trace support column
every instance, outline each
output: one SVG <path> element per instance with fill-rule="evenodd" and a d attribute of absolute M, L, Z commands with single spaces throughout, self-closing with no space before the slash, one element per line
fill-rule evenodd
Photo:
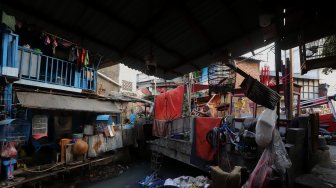
<path fill-rule="evenodd" d="M 279 94 L 280 92 L 280 88 L 279 73 L 281 69 L 282 62 L 281 61 L 281 51 L 279 42 L 279 38 L 275 43 L 275 64 L 276 80 L 276 89 Z M 277 124 L 279 123 L 280 115 L 280 101 L 282 100 L 280 100 L 277 105 L 277 112 L 276 110 L 278 118 L 277 120 Z"/>
<path fill-rule="evenodd" d="M 293 119 L 293 100 L 294 102 L 293 97 L 293 52 L 291 48 L 290 50 L 290 60 L 288 65 L 289 73 L 289 106 L 288 111 L 289 109 L 288 115 L 288 119 L 291 120 Z"/>
<path fill-rule="evenodd" d="M 9 117 L 10 118 L 12 114 L 12 101 L 13 97 L 12 92 L 12 84 L 6 84 L 6 86 L 4 88 L 4 108 Z"/>

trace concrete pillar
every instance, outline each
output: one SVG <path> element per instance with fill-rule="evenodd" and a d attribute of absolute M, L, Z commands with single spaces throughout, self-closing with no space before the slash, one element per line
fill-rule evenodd
<path fill-rule="evenodd" d="M 295 179 L 295 178 L 304 173 L 305 160 L 305 133 L 305 129 L 301 128 L 289 128 L 287 131 L 287 144 L 286 146 L 288 150 L 288 154 L 290 159 L 292 163 L 292 165 L 290 169 L 288 169 L 288 183 L 289 187 L 293 187 Z"/>

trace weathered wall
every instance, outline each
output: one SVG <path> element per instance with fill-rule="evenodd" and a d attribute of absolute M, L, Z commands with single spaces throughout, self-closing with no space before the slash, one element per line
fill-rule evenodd
<path fill-rule="evenodd" d="M 137 73 L 138 75 L 139 71 L 132 69 L 122 64 L 120 64 L 119 84 L 122 85 L 121 91 L 123 92 L 130 93 L 135 93 L 136 91 L 137 77 Z M 130 87 L 124 88 L 123 87 L 123 80 L 130 84 Z"/>
<path fill-rule="evenodd" d="M 98 75 L 97 82 L 97 94 L 102 96 L 106 96 L 108 95 L 113 91 L 119 92 L 120 91 L 120 87 L 117 85 L 113 83 Z M 105 75 L 116 82 L 117 83 L 119 83 L 120 65 L 121 64 L 119 64 L 104 68 L 99 70 L 99 72 Z"/>

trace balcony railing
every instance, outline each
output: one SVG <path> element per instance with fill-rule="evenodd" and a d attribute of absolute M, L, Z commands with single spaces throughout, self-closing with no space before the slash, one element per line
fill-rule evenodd
<path fill-rule="evenodd" d="M 2 39 L 1 43 L 2 51 L 0 54 L 1 60 L 0 66 L 1 64 L 0 75 L 12 78 L 17 78 L 18 76 L 18 70 L 16 67 L 17 58 L 18 44 L 18 35 L 15 34 L 8 30 L 2 30 Z"/>
<path fill-rule="evenodd" d="M 74 63 L 60 59 L 44 55 L 42 53 L 23 47 L 18 47 L 18 61 L 17 65 L 19 69 L 19 78 L 21 79 L 35 81 L 45 83 L 58 85 L 68 87 L 76 88 L 89 91 L 96 91 L 96 72 L 94 68 L 85 67 L 79 68 Z"/>

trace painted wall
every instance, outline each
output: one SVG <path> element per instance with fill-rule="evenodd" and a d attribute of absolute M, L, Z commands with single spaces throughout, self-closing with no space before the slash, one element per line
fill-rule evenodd
<path fill-rule="evenodd" d="M 119 84 L 121 85 L 124 83 L 121 81 L 131 82 L 132 84 L 131 91 L 126 90 L 122 88 L 121 89 L 120 91 L 123 92 L 131 92 L 135 93 L 136 92 L 137 74 L 140 73 L 139 71 L 132 69 L 122 64 L 119 64 L 120 71 L 119 78 Z"/>

